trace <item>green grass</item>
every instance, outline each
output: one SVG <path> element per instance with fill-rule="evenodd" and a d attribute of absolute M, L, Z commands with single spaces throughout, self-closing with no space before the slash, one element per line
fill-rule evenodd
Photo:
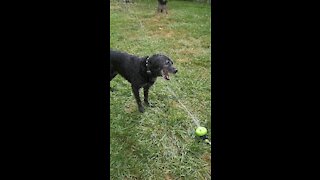
<path fill-rule="evenodd" d="M 116 90 L 110 94 L 110 179 L 148 179 L 152 180 L 175 179 L 211 179 L 211 148 L 196 138 L 194 133 L 197 126 L 192 119 L 179 103 L 178 98 L 198 120 L 201 125 L 208 128 L 209 139 L 211 139 L 211 42 L 211 13 L 210 6 L 206 4 L 183 1 L 169 1 L 169 15 L 156 14 L 157 1 L 137 1 L 133 4 L 125 4 L 115 0 L 110 1 L 110 47 L 116 49 L 140 56 L 151 55 L 159 52 L 168 55 L 174 62 L 179 71 L 176 75 L 172 75 L 170 81 L 166 81 L 160 76 L 150 91 L 150 101 L 155 107 L 145 107 L 145 113 L 139 113 L 129 83 L 118 75 L 110 84 Z M 176 98 L 167 88 L 172 89 L 177 96 Z"/>

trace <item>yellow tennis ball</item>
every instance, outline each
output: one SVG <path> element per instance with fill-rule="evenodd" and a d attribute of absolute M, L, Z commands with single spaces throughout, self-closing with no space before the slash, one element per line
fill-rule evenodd
<path fill-rule="evenodd" d="M 205 127 L 198 127 L 196 130 L 196 135 L 198 136 L 202 136 L 206 135 L 208 131 L 207 130 Z"/>

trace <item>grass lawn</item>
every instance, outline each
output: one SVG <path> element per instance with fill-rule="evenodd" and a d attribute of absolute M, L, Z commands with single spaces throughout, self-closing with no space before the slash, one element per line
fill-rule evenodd
<path fill-rule="evenodd" d="M 136 0 L 134 4 L 125 4 L 117 0 L 110 0 L 110 44 L 111 48 L 123 51 L 140 56 L 151 55 L 155 53 L 163 53 L 167 55 L 174 61 L 174 65 L 180 71 L 175 75 L 171 75 L 171 81 L 166 81 L 161 76 L 150 90 L 149 97 L 150 101 L 155 107 L 145 107 L 145 113 L 139 112 L 129 83 L 119 76 L 115 77 L 110 86 L 116 90 L 110 94 L 110 179 L 116 180 L 133 179 L 167 180 L 180 179 L 211 179 L 211 147 L 195 137 L 196 124 L 178 101 L 182 102 L 195 117 L 200 124 L 208 129 L 209 140 L 211 137 L 211 37 L 211 12 L 210 5 L 206 4 L 184 1 L 169 1 L 168 8 L 169 14 L 156 14 L 157 0 Z"/>

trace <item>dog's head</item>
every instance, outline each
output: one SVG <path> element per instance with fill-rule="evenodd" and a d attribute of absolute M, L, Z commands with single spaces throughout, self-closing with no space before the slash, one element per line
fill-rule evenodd
<path fill-rule="evenodd" d="M 153 56 L 146 58 L 147 73 L 153 76 L 162 76 L 164 79 L 169 80 L 170 80 L 169 73 L 175 74 L 179 71 L 173 66 L 173 61 L 168 57 L 164 55 L 158 54 L 153 55 Z"/>

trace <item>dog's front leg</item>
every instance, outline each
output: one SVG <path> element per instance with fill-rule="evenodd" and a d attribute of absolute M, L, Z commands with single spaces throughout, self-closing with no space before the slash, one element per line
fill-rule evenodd
<path fill-rule="evenodd" d="M 136 100 L 138 107 L 139 111 L 142 113 L 144 112 L 144 107 L 142 105 L 139 94 L 139 90 L 140 88 L 133 86 L 132 85 L 132 90 Z"/>
<path fill-rule="evenodd" d="M 148 99 L 148 94 L 150 86 L 145 86 L 144 89 L 144 103 L 148 106 L 150 106 Z"/>

